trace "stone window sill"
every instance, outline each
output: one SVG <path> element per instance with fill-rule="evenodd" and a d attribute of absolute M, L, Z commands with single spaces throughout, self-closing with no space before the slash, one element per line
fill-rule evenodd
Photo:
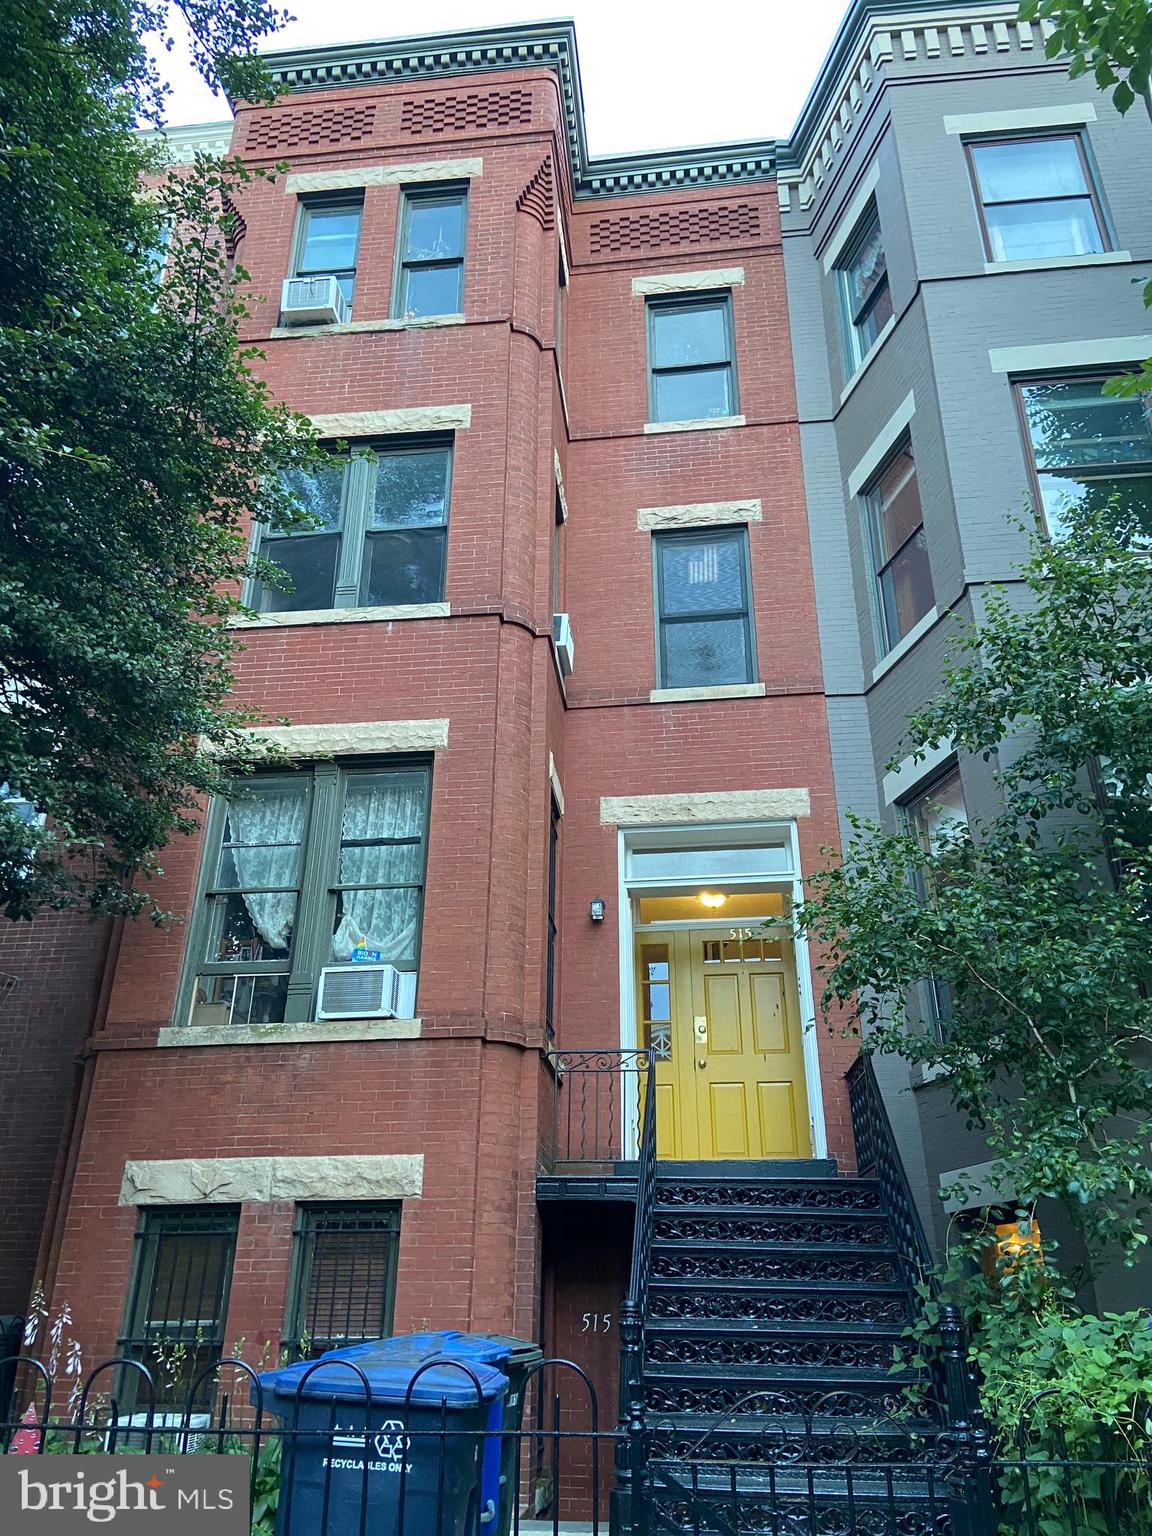
<path fill-rule="evenodd" d="M 643 430 L 645 434 L 664 433 L 740 427 L 746 425 L 746 418 L 741 414 L 731 416 L 687 420 L 672 422 L 648 422 L 644 424 Z"/>
<path fill-rule="evenodd" d="M 329 609 L 290 611 L 262 614 L 252 619 L 236 619 L 228 626 L 233 629 L 276 628 L 308 625 L 369 622 L 388 622 L 450 617 L 451 609 L 447 602 L 390 606 L 334 608 Z"/>
<path fill-rule="evenodd" d="M 225 1046 L 282 1045 L 421 1038 L 422 1020 L 415 1019 L 373 1019 L 307 1022 L 296 1024 L 278 1024 L 219 1026 L 169 1026 L 158 1031 L 157 1047 L 214 1047 Z"/>
<path fill-rule="evenodd" d="M 876 681 L 892 668 L 932 627 L 940 617 L 937 607 L 932 606 L 913 627 L 878 663 L 873 669 L 872 682 Z"/>
<path fill-rule="evenodd" d="M 851 376 L 840 393 L 840 403 L 843 404 L 855 389 L 896 325 L 896 316 L 894 315 L 887 320 L 869 349 L 860 360 Z"/>
<path fill-rule="evenodd" d="M 1103 265 L 1131 263 L 1132 257 L 1128 251 L 1110 251 L 1098 253 L 1029 259 L 984 262 L 984 273 L 991 274 L 1033 271 Z"/>
<path fill-rule="evenodd" d="M 724 685 L 650 690 L 649 697 L 650 703 L 667 703 L 761 697 L 766 695 L 766 687 L 762 682 L 736 685 Z"/>
<path fill-rule="evenodd" d="M 390 318 L 299 326 L 278 325 L 271 330 L 270 335 L 277 339 L 284 338 L 402 331 L 464 325 L 466 321 L 464 314 L 454 314 L 407 318 Z"/>

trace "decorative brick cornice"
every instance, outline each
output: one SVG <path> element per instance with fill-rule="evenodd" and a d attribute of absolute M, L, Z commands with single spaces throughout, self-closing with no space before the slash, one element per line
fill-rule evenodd
<path fill-rule="evenodd" d="M 779 170 L 781 202 L 787 208 L 796 189 L 802 208 L 809 205 L 874 93 L 886 63 L 921 60 L 937 70 L 968 54 L 1004 63 L 1010 53 L 1042 58 L 1047 24 L 1018 22 L 1016 0 L 853 0 L 790 137 L 591 158 L 587 148 L 581 81 L 574 24 L 569 20 L 539 22 L 265 54 L 274 81 L 296 94 L 376 82 L 426 79 L 524 69 L 547 69 L 556 75 L 575 197 L 584 199 L 776 179 Z"/>

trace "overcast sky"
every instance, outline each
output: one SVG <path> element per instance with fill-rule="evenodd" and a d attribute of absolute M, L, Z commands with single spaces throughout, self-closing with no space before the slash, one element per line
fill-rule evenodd
<path fill-rule="evenodd" d="M 703 14 L 698 0 L 668 0 L 664 5 L 630 0 L 570 0 L 567 12 L 576 22 L 590 149 L 593 155 L 788 135 L 848 3 L 843 0 L 730 0 Z M 424 0 L 418 8 L 355 0 L 285 0 L 297 18 L 264 46 L 303 47 L 539 19 L 552 15 L 547 0 Z M 212 96 L 179 49 L 162 57 L 162 68 L 174 87 L 167 118 L 173 125 L 227 118 L 227 102 Z"/>

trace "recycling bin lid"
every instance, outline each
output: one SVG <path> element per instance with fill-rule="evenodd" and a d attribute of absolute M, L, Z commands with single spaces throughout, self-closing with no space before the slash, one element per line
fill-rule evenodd
<path fill-rule="evenodd" d="M 325 1352 L 318 1361 L 304 1361 L 259 1375 L 262 1388 L 280 1398 L 320 1399 L 347 1402 L 364 1402 L 364 1388 L 360 1377 L 341 1362 L 353 1363 L 368 1381 L 372 1401 L 404 1404 L 406 1399 L 414 1404 L 467 1408 L 477 1403 L 477 1392 L 484 1402 L 504 1395 L 510 1385 L 507 1376 L 475 1354 L 452 1350 L 455 1330 L 384 1338 Z M 416 1372 L 433 1359 L 445 1362 L 423 1371 L 408 1398 L 409 1387 Z M 454 1354 L 460 1365 L 448 1362 Z"/>
<path fill-rule="evenodd" d="M 397 1340 L 387 1339 L 349 1347 L 334 1353 L 341 1357 L 355 1360 L 359 1351 L 376 1349 L 380 1344 L 389 1344 L 404 1339 L 415 1345 L 426 1346 L 430 1352 L 466 1362 L 478 1361 L 496 1365 L 531 1362 L 542 1357 L 543 1351 L 535 1342 L 506 1335 L 451 1329 L 397 1336 Z"/>

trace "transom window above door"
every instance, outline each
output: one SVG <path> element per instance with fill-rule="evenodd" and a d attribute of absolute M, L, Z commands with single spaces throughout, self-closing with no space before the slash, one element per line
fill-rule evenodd
<path fill-rule="evenodd" d="M 1030 260 L 1101 253 L 1108 248 L 1104 219 L 1080 133 L 970 142 L 967 147 L 982 217 L 987 254 L 992 261 Z"/>
<path fill-rule="evenodd" d="M 450 443 L 433 441 L 332 457 L 329 464 L 313 471 L 290 471 L 285 485 L 316 520 L 313 527 L 288 534 L 265 532 L 259 540 L 259 554 L 285 571 L 291 589 L 283 589 L 263 580 L 254 583 L 252 604 L 264 613 L 433 603 L 443 599 L 452 452 Z"/>
<path fill-rule="evenodd" d="M 662 534 L 654 536 L 658 653 L 658 685 L 662 688 L 707 687 L 750 683 L 756 680 L 748 565 L 747 531 L 740 528 L 681 534 Z"/>
<path fill-rule="evenodd" d="M 680 422 L 730 416 L 737 411 L 734 351 L 730 295 L 648 300 L 649 420 L 653 422 Z"/>

